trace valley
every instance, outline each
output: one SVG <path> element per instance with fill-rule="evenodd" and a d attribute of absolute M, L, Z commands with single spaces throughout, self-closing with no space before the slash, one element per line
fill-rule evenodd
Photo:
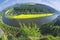
<path fill-rule="evenodd" d="M 1 12 L 0 21 L 0 30 L 1 28 L 0 32 L 2 29 L 3 33 L 5 34 L 1 35 L 0 33 L 0 40 L 60 40 L 60 24 L 59 26 L 60 20 L 60 13 L 56 10 L 46 5 L 40 4 L 35 4 L 32 5 L 30 4 L 31 5 L 27 4 L 29 5 L 25 4 L 18 5 L 20 4 L 16 5 L 18 4 L 15 5 L 10 7 L 6 9 Z M 58 25 L 57 26 L 57 24 L 58 24 Z M 2 32 L 1 32 L 1 33 L 2 33 Z"/>

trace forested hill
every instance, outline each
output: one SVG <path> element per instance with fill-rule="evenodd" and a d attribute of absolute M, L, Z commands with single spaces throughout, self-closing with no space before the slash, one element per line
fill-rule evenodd
<path fill-rule="evenodd" d="M 30 12 L 36 12 L 49 13 L 54 13 L 58 11 L 54 9 L 53 8 L 43 4 L 25 4 L 19 5 L 19 3 L 16 7 L 16 5 L 14 6 L 15 10 L 23 9 L 19 11 L 22 11 L 23 10 L 27 12 L 29 11 Z"/>
<path fill-rule="evenodd" d="M 58 11 L 53 8 L 43 4 L 16 4 L 16 5 L 9 7 L 4 11 L 10 10 L 10 14 L 12 11 L 15 15 L 16 12 L 18 14 L 23 13 L 27 14 L 25 13 L 56 13 Z"/>

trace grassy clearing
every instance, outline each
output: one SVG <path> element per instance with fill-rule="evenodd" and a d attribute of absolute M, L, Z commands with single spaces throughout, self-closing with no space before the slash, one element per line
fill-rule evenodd
<path fill-rule="evenodd" d="M 8 18 L 20 19 L 24 19 L 33 18 L 39 18 L 43 17 L 52 16 L 54 14 L 19 14 L 21 15 L 13 16 L 8 16 Z"/>

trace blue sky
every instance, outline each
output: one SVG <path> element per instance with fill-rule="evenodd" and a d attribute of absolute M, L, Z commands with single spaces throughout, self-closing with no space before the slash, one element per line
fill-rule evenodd
<path fill-rule="evenodd" d="M 3 1 L 4 3 L 4 0 L 0 0 L 0 5 Z"/>
<path fill-rule="evenodd" d="M 8 7 L 9 6 L 13 5 L 17 3 L 21 3 L 19 4 L 23 3 L 27 3 L 31 2 L 36 3 L 44 4 L 52 7 L 59 11 L 60 11 L 60 0 L 0 0 L 0 11 Z"/>

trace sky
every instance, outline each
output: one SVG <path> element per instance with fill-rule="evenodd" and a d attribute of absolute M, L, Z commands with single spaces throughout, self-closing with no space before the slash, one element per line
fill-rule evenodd
<path fill-rule="evenodd" d="M 44 4 L 49 6 L 59 11 L 60 11 L 60 0 L 0 0 L 0 11 L 1 11 L 8 7 L 18 3 L 20 4 L 25 3 L 32 3 L 30 2 L 35 3 Z"/>

